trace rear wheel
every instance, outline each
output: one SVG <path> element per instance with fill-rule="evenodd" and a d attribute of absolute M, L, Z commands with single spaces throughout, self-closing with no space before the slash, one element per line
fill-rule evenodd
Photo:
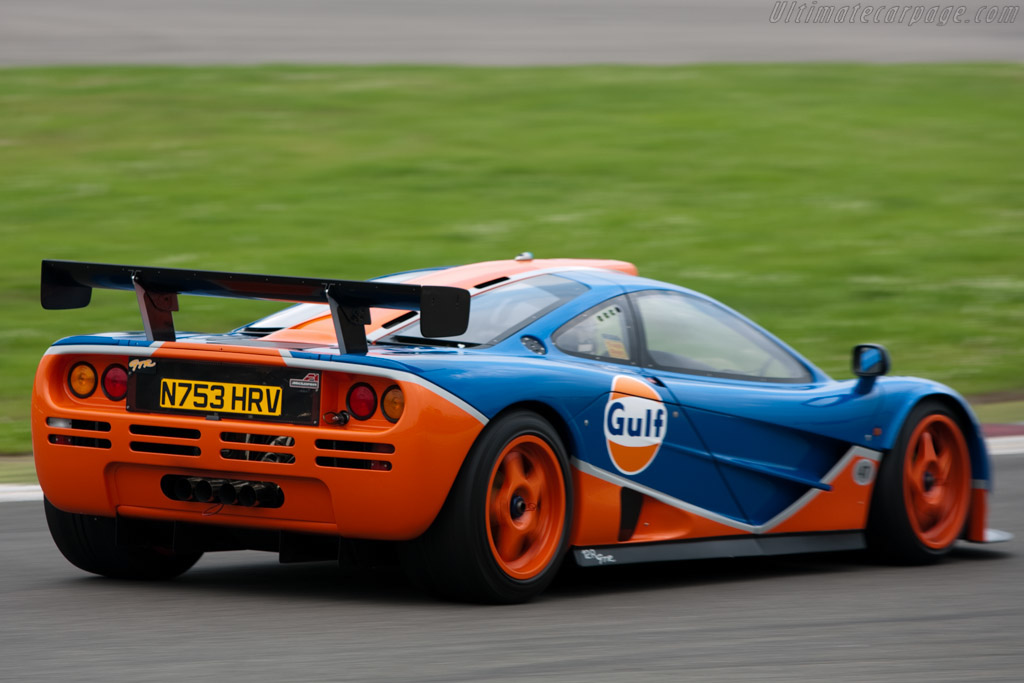
<path fill-rule="evenodd" d="M 969 450 L 958 418 L 942 404 L 930 401 L 919 404 L 909 415 L 891 452 L 883 461 L 873 498 L 869 524 L 869 536 L 873 547 L 889 559 L 916 564 L 934 561 L 947 553 L 962 533 L 969 512 L 971 473 Z"/>
<path fill-rule="evenodd" d="M 472 449 L 438 518 L 424 535 L 409 544 L 404 557 L 407 569 L 430 589 L 447 597 L 467 601 L 510 603 L 526 601 L 543 591 L 554 577 L 567 550 L 572 499 L 567 456 L 557 433 L 547 421 L 531 412 L 515 412 L 498 419 L 487 428 Z"/>
<path fill-rule="evenodd" d="M 185 572 L 197 562 L 203 553 L 174 554 L 169 550 L 158 548 L 119 547 L 116 543 L 116 521 L 111 518 L 71 513 L 60 510 L 44 499 L 46 519 L 52 537 L 59 550 L 70 563 L 85 571 L 112 578 L 154 580 L 171 579 Z"/>

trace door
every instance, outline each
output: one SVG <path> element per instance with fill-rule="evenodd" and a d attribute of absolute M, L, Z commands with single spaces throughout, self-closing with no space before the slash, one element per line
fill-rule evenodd
<path fill-rule="evenodd" d="M 672 403 L 680 407 L 705 449 L 714 457 L 723 478 L 749 524 L 762 529 L 812 489 L 831 491 L 831 486 L 822 480 L 851 449 L 851 443 L 872 439 L 873 418 L 880 404 L 881 388 L 862 395 L 853 391 L 854 382 L 834 382 L 819 376 L 790 351 L 737 314 L 708 299 L 668 290 L 646 290 L 629 295 L 636 314 L 645 375 L 652 381 L 665 385 Z"/>
<path fill-rule="evenodd" d="M 643 358 L 632 311 L 624 295 L 603 302 L 566 323 L 553 336 L 554 346 L 561 352 L 591 361 L 588 366 L 604 375 L 608 390 L 575 417 L 584 441 L 584 448 L 576 455 L 581 471 L 622 487 L 657 497 L 671 505 L 707 516 L 722 516 L 743 522 L 743 515 L 729 491 L 714 461 L 687 418 L 673 402 L 673 396 L 665 386 L 645 376 L 638 359 Z"/>

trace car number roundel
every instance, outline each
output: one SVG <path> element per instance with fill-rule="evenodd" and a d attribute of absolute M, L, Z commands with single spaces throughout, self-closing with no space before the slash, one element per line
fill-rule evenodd
<path fill-rule="evenodd" d="M 604 414 L 604 433 L 610 457 L 616 468 L 623 473 L 629 475 L 638 474 L 648 467 L 657 455 L 667 430 L 667 411 L 657 392 L 648 384 L 637 378 L 620 375 L 614 378 Z"/>

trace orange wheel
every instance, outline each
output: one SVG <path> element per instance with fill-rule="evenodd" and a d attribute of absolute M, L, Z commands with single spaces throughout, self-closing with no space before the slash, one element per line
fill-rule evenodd
<path fill-rule="evenodd" d="M 883 458 L 872 499 L 867 530 L 869 545 L 883 556 L 898 562 L 916 564 L 934 561 L 947 553 L 963 532 L 970 508 L 971 465 L 969 449 L 960 420 L 945 404 L 935 401 L 923 401 L 910 412 L 890 452 Z"/>
<path fill-rule="evenodd" d="M 903 467 L 904 502 L 911 527 L 922 544 L 937 550 L 947 547 L 959 537 L 967 516 L 970 492 L 970 468 L 969 453 L 963 434 L 954 420 L 944 414 L 932 414 L 919 421 L 908 441 Z"/>
<path fill-rule="evenodd" d="M 494 558 L 503 572 L 517 579 L 532 579 L 549 567 L 560 549 L 566 518 L 566 497 L 563 472 L 558 457 L 547 442 L 535 435 L 522 435 L 509 442 L 499 455 L 491 471 L 486 509 L 488 543 Z"/>
<path fill-rule="evenodd" d="M 426 533 L 401 548 L 402 562 L 413 578 L 426 587 L 446 597 L 472 602 L 517 603 L 536 597 L 551 583 L 567 553 L 573 501 L 568 457 L 557 430 L 546 419 L 533 412 L 522 410 L 507 413 L 493 420 L 481 433 L 466 459 L 441 512 Z"/>

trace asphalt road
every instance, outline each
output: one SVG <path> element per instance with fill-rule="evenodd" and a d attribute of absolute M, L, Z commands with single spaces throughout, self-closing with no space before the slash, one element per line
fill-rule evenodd
<path fill-rule="evenodd" d="M 872 14 L 866 23 L 800 23 L 769 20 L 777 0 L 132 0 L 4 0 L 0 5 L 0 65 L 99 63 L 183 64 L 334 63 L 568 64 L 601 63 L 657 64 L 720 61 L 897 61 L 1024 60 L 1024 14 L 1010 25 L 973 22 L 977 8 L 994 5 L 990 0 L 969 0 L 965 16 L 971 23 L 911 23 L 912 12 L 899 24 L 875 23 Z M 818 5 L 851 6 L 860 0 L 821 0 Z M 937 6 L 915 0 L 902 5 Z"/>
<path fill-rule="evenodd" d="M 0 681 L 173 681 L 196 680 L 298 681 L 516 681 L 534 678 L 549 681 L 966 681 L 1019 681 L 1024 667 L 1024 563 L 1019 540 L 998 546 L 965 546 L 939 565 L 920 568 L 879 566 L 859 554 L 699 562 L 580 570 L 565 576 L 541 599 L 520 607 L 487 607 L 441 604 L 415 591 L 397 571 L 342 580 L 330 564 L 278 565 L 274 556 L 255 553 L 210 554 L 180 580 L 162 584 L 119 582 L 88 576 L 67 564 L 47 537 L 40 502 L 0 504 Z M 996 456 L 998 494 L 991 509 L 991 525 L 1024 535 L 1024 455 Z"/>
<path fill-rule="evenodd" d="M 180 580 L 162 585 L 115 582 L 80 573 L 62 558 L 47 536 L 40 503 L 0 504 L 0 681 L 485 681 L 551 680 L 556 681 L 1019 681 L 1024 670 L 1024 567 L 1019 540 L 1003 546 L 958 549 L 944 564 L 923 568 L 879 567 L 858 554 L 606 568 L 568 573 L 539 601 L 518 607 L 477 607 L 439 603 L 420 594 L 395 572 L 342 580 L 330 564 L 279 566 L 273 556 L 254 553 L 210 554 Z M 829 60 L 878 61 L 1024 60 L 1024 16 L 1012 25 L 801 25 L 769 22 L 772 0 L 432 0 L 4 0 L 0 7 L 0 66 L 85 63 L 370 63 L 539 64 Z M 1024 456 L 1000 456 L 991 524 L 1024 535 Z"/>

